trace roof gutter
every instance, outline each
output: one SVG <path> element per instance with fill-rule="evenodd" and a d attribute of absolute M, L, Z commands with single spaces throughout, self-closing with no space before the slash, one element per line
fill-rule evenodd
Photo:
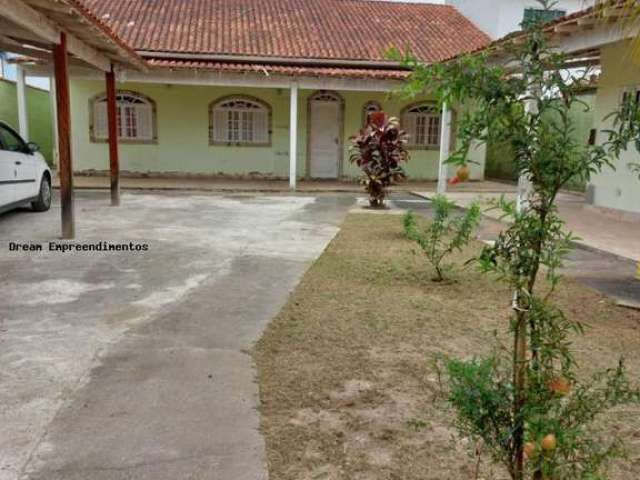
<path fill-rule="evenodd" d="M 252 63 L 299 66 L 342 67 L 357 67 L 396 70 L 405 70 L 399 62 L 391 61 L 379 61 L 332 59 L 310 59 L 283 57 L 247 56 L 240 55 L 208 54 L 181 53 L 141 50 L 137 50 L 137 53 L 144 58 L 168 59 L 175 60 L 208 61 L 239 63 Z"/>

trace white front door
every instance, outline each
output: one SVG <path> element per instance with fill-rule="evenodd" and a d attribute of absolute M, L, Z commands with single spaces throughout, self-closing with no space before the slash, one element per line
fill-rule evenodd
<path fill-rule="evenodd" d="M 342 123 L 342 111 L 340 98 L 336 95 L 327 92 L 314 95 L 310 100 L 310 144 L 309 177 L 314 178 L 337 178 L 339 171 L 341 136 L 340 131 Z"/>

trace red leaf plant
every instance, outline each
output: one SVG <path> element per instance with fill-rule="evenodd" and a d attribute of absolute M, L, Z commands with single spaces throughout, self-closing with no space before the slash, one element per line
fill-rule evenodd
<path fill-rule="evenodd" d="M 358 165 L 364 173 L 361 181 L 369 195 L 370 206 L 376 208 L 383 208 L 388 187 L 394 183 L 406 180 L 406 175 L 400 164 L 409 160 L 409 154 L 406 148 L 408 137 L 407 133 L 399 128 L 399 119 L 390 117 L 383 112 L 373 112 L 368 118 L 368 124 L 360 131 L 358 135 L 350 138 L 352 145 L 350 149 L 350 162 Z"/>

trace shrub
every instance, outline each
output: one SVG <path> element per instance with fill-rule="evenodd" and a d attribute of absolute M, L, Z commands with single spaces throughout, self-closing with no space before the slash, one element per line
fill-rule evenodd
<path fill-rule="evenodd" d="M 387 188 L 395 182 L 404 180 L 406 176 L 400 164 L 408 161 L 409 155 L 406 146 L 408 139 L 407 133 L 399 128 L 399 122 L 397 118 L 387 116 L 384 112 L 375 112 L 370 115 L 368 124 L 358 135 L 351 138 L 352 145 L 350 149 L 350 161 L 360 167 L 364 175 L 361 181 L 369 195 L 369 202 L 372 207 L 382 207 L 387 194 Z"/>
<path fill-rule="evenodd" d="M 443 263 L 446 257 L 456 250 L 461 251 L 468 243 L 474 230 L 478 226 L 480 219 L 480 206 L 476 203 L 472 204 L 468 210 L 462 215 L 451 215 L 457 209 L 455 204 L 442 195 L 435 195 L 432 200 L 434 211 L 434 216 L 433 220 L 424 231 L 421 231 L 412 212 L 408 212 L 403 218 L 405 234 L 410 239 L 418 243 L 437 273 L 433 280 L 439 282 L 444 280 L 444 271 L 449 269 L 452 265 Z"/>

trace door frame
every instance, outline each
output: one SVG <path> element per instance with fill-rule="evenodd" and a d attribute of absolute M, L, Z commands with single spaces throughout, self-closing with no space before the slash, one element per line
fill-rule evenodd
<path fill-rule="evenodd" d="M 307 104 L 307 120 L 308 130 L 306 146 L 305 179 L 311 179 L 311 142 L 314 131 L 312 119 L 312 105 L 314 101 L 323 96 L 333 96 L 338 102 L 338 111 L 339 115 L 338 126 L 339 132 L 337 150 L 337 175 L 336 179 L 342 178 L 343 174 L 344 127 L 345 117 L 345 100 L 338 92 L 331 90 L 317 90 L 308 97 Z"/>

